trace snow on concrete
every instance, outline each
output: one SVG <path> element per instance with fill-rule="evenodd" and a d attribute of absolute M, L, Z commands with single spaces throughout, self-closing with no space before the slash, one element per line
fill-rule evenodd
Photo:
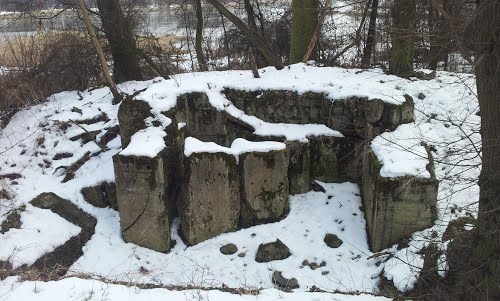
<path fill-rule="evenodd" d="M 238 138 L 233 141 L 231 145 L 231 149 L 237 153 L 240 154 L 251 152 L 266 152 L 277 151 L 285 149 L 286 145 L 284 143 L 278 142 L 269 141 L 263 142 L 253 142 L 242 138 Z"/>
<path fill-rule="evenodd" d="M 268 152 L 273 151 L 282 150 L 286 148 L 286 144 L 279 142 L 268 141 L 258 142 L 253 142 L 242 138 L 238 138 L 233 141 L 230 148 L 219 145 L 213 142 L 204 142 L 192 137 L 188 137 L 185 139 L 184 150 L 184 156 L 189 157 L 194 153 L 224 153 L 229 154 L 234 156 L 238 159 L 241 154 L 251 152 Z"/>
<path fill-rule="evenodd" d="M 231 149 L 217 144 L 213 142 L 204 142 L 192 137 L 188 137 L 185 139 L 184 150 L 184 156 L 189 157 L 194 153 L 224 153 L 234 155 L 234 153 Z"/>
<path fill-rule="evenodd" d="M 164 129 L 160 127 L 154 127 L 152 126 L 145 129 L 139 131 L 132 136 L 129 144 L 124 150 L 120 152 L 120 155 L 125 156 L 140 156 L 153 158 L 157 156 L 166 146 L 164 139 L 167 135 Z"/>
<path fill-rule="evenodd" d="M 403 124 L 392 132 L 386 132 L 371 141 L 371 147 L 382 166 L 379 173 L 383 177 L 393 178 L 407 176 L 414 176 L 418 178 L 429 178 L 432 176 L 427 169 L 427 165 L 429 164 L 429 160 L 427 151 L 418 138 L 425 134 L 420 131 L 430 130 L 431 124 L 424 125 L 420 127 L 416 127 L 412 124 Z"/>

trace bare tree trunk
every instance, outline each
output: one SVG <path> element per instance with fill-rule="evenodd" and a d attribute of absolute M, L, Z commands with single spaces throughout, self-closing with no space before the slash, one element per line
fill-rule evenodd
<path fill-rule="evenodd" d="M 313 37 L 318 24 L 318 20 L 319 0 L 292 0 L 292 23 L 290 47 L 290 64 L 297 63 L 302 61 L 308 49 L 309 44 Z M 314 60 L 318 57 L 314 48 L 309 58 Z"/>
<path fill-rule="evenodd" d="M 472 248 L 472 264 L 469 271 L 463 271 L 465 300 L 489 301 L 500 300 L 500 121 L 500 0 L 480 0 L 478 10 L 478 25 L 476 35 L 477 57 L 484 57 L 476 66 L 476 80 L 481 116 L 482 156 L 482 168 L 479 182 L 480 188 L 479 211 L 477 223 L 475 229 Z"/>
<path fill-rule="evenodd" d="M 208 66 L 204 55 L 202 42 L 203 36 L 203 16 L 202 9 L 201 0 L 195 0 L 196 8 L 196 15 L 197 19 L 196 28 L 195 47 L 196 51 L 197 59 L 200 71 L 208 71 Z"/>
<path fill-rule="evenodd" d="M 224 34 L 224 45 L 226 53 L 227 59 L 227 65 L 230 70 L 231 67 L 231 59 L 229 51 L 229 45 L 227 32 L 224 19 L 224 16 L 219 12 L 220 14 L 222 26 Z"/>
<path fill-rule="evenodd" d="M 413 64 L 415 52 L 415 41 L 416 5 L 415 0 L 394 0 L 394 4 L 391 8 L 392 25 L 391 32 L 391 43 L 392 43 L 390 60 L 389 65 L 389 73 L 403 77 L 410 77 L 413 73 Z"/>
<path fill-rule="evenodd" d="M 114 63 L 114 77 L 117 82 L 122 82 L 132 80 L 143 80 L 142 73 L 139 62 L 139 53 L 134 35 L 133 35 L 131 23 L 126 18 L 122 10 L 119 0 L 97 0 L 97 3 L 103 28 L 109 43 Z"/>
<path fill-rule="evenodd" d="M 331 4 L 331 0 L 326 0 L 325 5 L 322 10 L 319 19 L 318 23 L 312 38 L 311 39 L 307 48 L 307 50 L 302 59 L 302 62 L 307 62 L 311 57 L 313 53 L 316 48 L 321 32 L 321 29 L 324 23 L 327 14 L 330 9 Z"/>
<path fill-rule="evenodd" d="M 371 63 L 372 55 L 375 47 L 376 37 L 376 25 L 377 21 L 379 4 L 379 0 L 372 0 L 371 7 L 369 26 L 367 38 L 363 53 L 363 57 L 361 63 L 361 68 L 369 68 Z"/>
<path fill-rule="evenodd" d="M 93 43 L 99 58 L 103 74 L 107 82 L 116 103 L 121 101 L 122 97 L 117 88 L 112 78 L 107 64 L 106 59 L 96 35 L 87 10 L 84 3 L 84 0 L 79 0 L 80 7 L 85 24 L 89 35 Z"/>
<path fill-rule="evenodd" d="M 254 11 L 252 6 L 250 2 L 250 0 L 244 0 L 244 3 L 245 9 L 247 13 L 248 23 L 250 27 L 254 32 L 258 33 L 258 29 L 255 20 Z M 257 62 L 255 55 L 255 48 L 254 46 L 250 46 L 249 52 L 250 60 L 250 65 L 254 78 L 260 78 Z"/>
<path fill-rule="evenodd" d="M 242 20 L 233 14 L 222 4 L 216 0 L 206 0 L 211 4 L 223 15 L 231 21 L 246 37 L 262 54 L 270 64 L 274 66 L 276 69 L 280 70 L 284 68 L 283 64 L 278 56 L 277 57 L 269 47 L 263 38 L 262 38 L 256 33 L 247 26 L 245 24 Z"/>

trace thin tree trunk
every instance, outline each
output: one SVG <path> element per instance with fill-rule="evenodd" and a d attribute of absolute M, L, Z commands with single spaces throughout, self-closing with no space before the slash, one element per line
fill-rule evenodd
<path fill-rule="evenodd" d="M 304 63 L 310 60 L 314 50 L 315 50 L 321 33 L 321 28 L 322 28 L 328 12 L 330 8 L 331 4 L 331 0 L 326 0 L 324 8 L 322 9 L 318 23 L 312 38 L 311 39 L 307 48 L 307 50 L 302 60 Z"/>
<path fill-rule="evenodd" d="M 139 52 L 137 49 L 136 41 L 132 31 L 131 24 L 126 18 L 122 10 L 119 0 L 97 0 L 97 4 L 102 24 L 103 29 L 108 40 L 114 63 L 114 77 L 117 82 L 122 82 L 132 80 L 142 80 L 143 78 L 139 62 Z"/>
<path fill-rule="evenodd" d="M 258 29 L 255 20 L 254 11 L 252 6 L 250 2 L 250 0 L 244 0 L 244 3 L 245 9 L 247 13 L 248 23 L 250 27 L 253 31 L 257 33 Z M 259 76 L 257 61 L 255 55 L 255 51 L 254 46 L 250 46 L 249 52 L 250 60 L 250 65 L 254 78 L 260 78 L 260 74 Z"/>
<path fill-rule="evenodd" d="M 291 64 L 301 62 L 303 59 L 308 49 L 309 44 L 312 39 L 318 24 L 318 18 L 319 0 L 292 0 L 292 23 L 290 47 L 290 58 L 289 60 Z M 318 57 L 314 48 L 309 58 L 314 60 Z"/>
<path fill-rule="evenodd" d="M 367 38 L 366 43 L 364 48 L 363 57 L 361 63 L 361 68 L 369 68 L 371 63 L 372 55 L 375 48 L 376 36 L 376 25 L 378 16 L 379 0 L 372 0 L 371 7 L 369 26 Z"/>
<path fill-rule="evenodd" d="M 89 35 L 93 43 L 99 58 L 103 74 L 106 80 L 116 103 L 121 101 L 122 97 L 117 88 L 112 78 L 107 64 L 106 59 L 101 46 L 98 40 L 89 15 L 84 3 L 84 0 L 79 0 L 80 7 L 85 24 Z"/>
<path fill-rule="evenodd" d="M 482 157 L 482 168 L 479 183 L 480 189 L 479 212 L 474 234 L 472 249 L 472 264 L 469 271 L 463 271 L 463 277 L 465 278 L 463 290 L 470 293 L 463 300 L 491 301 L 500 299 L 500 151 L 500 18 L 500 0 L 481 0 L 478 9 L 478 25 L 476 34 L 477 56 L 483 58 L 476 66 L 476 82 L 481 115 Z"/>
<path fill-rule="evenodd" d="M 202 9 L 201 0 L 195 0 L 196 8 L 196 15 L 197 19 L 196 28 L 195 47 L 196 51 L 197 59 L 200 71 L 208 71 L 208 66 L 204 55 L 202 42 L 203 36 L 203 16 Z"/>
<path fill-rule="evenodd" d="M 226 53 L 227 59 L 227 66 L 229 70 L 231 67 L 231 59 L 229 51 L 229 45 L 227 32 L 224 19 L 224 16 L 219 12 L 220 14 L 222 26 L 224 34 L 224 45 Z"/>
<path fill-rule="evenodd" d="M 413 73 L 413 64 L 415 52 L 415 34 L 416 12 L 416 0 L 394 0 L 394 4 L 391 8 L 392 25 L 391 32 L 391 49 L 389 67 L 389 73 L 403 77 L 410 77 Z"/>
<path fill-rule="evenodd" d="M 232 13 L 222 4 L 216 0 L 206 0 L 211 4 L 223 15 L 231 21 L 246 37 L 262 54 L 270 64 L 274 66 L 276 69 L 280 70 L 284 68 L 283 64 L 279 58 L 274 54 L 265 41 L 265 40 L 252 30 L 238 17 Z"/>

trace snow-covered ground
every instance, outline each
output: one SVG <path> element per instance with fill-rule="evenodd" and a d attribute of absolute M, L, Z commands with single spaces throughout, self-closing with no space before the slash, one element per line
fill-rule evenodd
<path fill-rule="evenodd" d="M 0 135 L 0 175 L 19 173 L 21 178 L 13 180 L 3 179 L 0 187 L 13 196 L 12 200 L 0 200 L 0 224 L 10 209 L 27 204 L 26 210 L 21 213 L 23 227 L 0 234 L 0 261 L 8 261 L 16 266 L 32 263 L 45 252 L 53 250 L 71 237 L 79 233 L 79 229 L 49 211 L 36 208 L 26 203 L 42 192 L 53 192 L 69 200 L 97 219 L 96 232 L 84 248 L 84 254 L 70 269 L 71 278 L 48 283 L 30 282 L 18 283 L 14 276 L 0 282 L 0 300 L 111 299 L 151 300 L 161 295 L 173 300 L 190 300 L 189 294 L 201 291 L 176 292 L 165 289 L 148 290 L 106 283 L 101 280 L 141 284 L 213 287 L 264 289 L 258 296 L 237 296 L 215 291 L 201 292 L 208 300 L 386 300 L 369 296 L 354 297 L 306 292 L 317 288 L 328 291 L 377 293 L 382 271 L 402 291 L 413 288 L 424 259 L 417 252 L 434 239 L 443 250 L 447 245 L 440 240 L 449 220 L 475 212 L 474 202 L 478 200 L 478 188 L 472 180 L 478 177 L 479 168 L 471 165 L 480 163 L 470 141 L 480 144 L 478 108 L 474 77 L 469 75 L 438 72 L 436 79 L 427 81 L 409 80 L 383 74 L 381 70 L 362 71 L 357 69 L 319 68 L 298 64 L 280 71 L 270 68 L 261 70 L 262 79 L 253 79 L 250 71 L 232 71 L 175 75 L 171 80 L 158 79 L 144 82 L 129 82 L 119 86 L 123 92 L 129 93 L 148 88 L 137 97 L 148 102 L 156 114 L 175 105 L 176 97 L 190 91 L 206 92 L 213 106 L 249 122 L 258 129 L 265 130 L 274 126 L 240 112 L 220 93 L 225 88 L 250 90 L 269 89 L 285 89 L 302 93 L 311 91 L 323 93 L 333 99 L 357 96 L 376 98 L 395 104 L 403 102 L 405 93 L 415 100 L 416 122 L 384 134 L 372 144 L 382 152 L 379 156 L 388 175 L 424 175 L 421 141 L 431 146 L 436 163 L 436 175 L 441 181 L 439 192 L 438 219 L 433 227 L 415 234 L 408 247 L 387 249 L 387 254 L 375 257 L 368 247 L 358 185 L 352 183 L 322 184 L 326 192 L 311 192 L 290 197 L 291 210 L 289 216 L 280 222 L 258 226 L 222 235 L 191 247 L 185 246 L 178 234 L 179 220 L 174 221 L 171 237 L 178 242 L 169 254 L 159 253 L 124 242 L 120 235 L 119 216 L 115 210 L 94 207 L 84 201 L 80 189 L 106 181 L 114 181 L 112 156 L 121 151 L 120 138 L 115 138 L 107 144 L 109 149 L 94 156 L 79 169 L 72 180 L 62 184 L 64 168 L 83 156 L 86 152 L 97 153 L 102 149 L 92 141 L 84 144 L 71 138 L 86 131 L 100 130 L 97 140 L 110 128 L 116 126 L 118 105 L 112 105 L 112 97 L 107 88 L 79 92 L 73 91 L 56 94 L 46 103 L 32 107 L 15 115 Z M 290 249 L 292 255 L 285 260 L 259 264 L 254 259 L 258 245 L 281 239 Z M 275 270 L 283 271 L 283 276 L 296 278 L 301 286 L 292 295 L 272 290 L 271 274 Z M 323 129 L 321 125 L 298 132 L 291 126 L 280 126 L 275 130 L 297 140 L 307 139 L 308 134 L 331 132 L 341 134 L 331 129 Z M 336 234 L 344 243 L 337 249 L 328 248 L 323 241 L 326 232 Z M 219 247 L 232 242 L 240 249 L 236 254 L 228 256 L 219 253 Z M 103 113 L 110 119 L 91 124 L 74 125 L 80 121 L 98 116 Z M 320 264 L 324 260 L 326 265 L 314 270 L 302 264 L 304 260 Z M 72 157 L 54 160 L 54 155 L 71 152 Z M 83 274 L 93 276 L 96 280 L 78 279 Z"/>

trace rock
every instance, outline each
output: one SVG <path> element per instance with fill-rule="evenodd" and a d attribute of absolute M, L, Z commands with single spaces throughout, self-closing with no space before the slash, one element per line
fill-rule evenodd
<path fill-rule="evenodd" d="M 8 211 L 7 217 L 0 225 L 0 234 L 4 234 L 10 230 L 13 229 L 20 229 L 22 225 L 21 217 L 20 213 L 24 211 L 26 207 L 27 206 L 23 205 L 18 208 L 14 209 L 9 212 Z"/>
<path fill-rule="evenodd" d="M 232 244 L 229 244 L 225 245 L 220 248 L 220 252 L 225 255 L 230 255 L 235 254 L 238 250 L 237 246 L 231 243 Z"/>
<path fill-rule="evenodd" d="M 429 166 L 431 178 L 402 177 L 394 178 L 385 178 L 380 175 L 380 164 L 369 146 L 365 150 L 363 165 L 363 177 L 361 185 L 368 235 L 372 252 L 378 252 L 396 243 L 400 240 L 411 236 L 414 232 L 422 230 L 432 226 L 436 217 L 436 209 L 438 186 L 438 182 L 432 170 Z M 432 166 L 432 157 L 429 156 L 430 166 Z"/>
<path fill-rule="evenodd" d="M 104 191 L 105 203 L 113 209 L 118 211 L 118 204 L 116 192 L 116 185 L 117 184 L 113 183 L 104 182 Z"/>
<path fill-rule="evenodd" d="M 311 189 L 312 190 L 318 192 L 326 193 L 326 191 L 322 185 L 317 182 L 318 181 L 313 180 L 310 185 Z"/>
<path fill-rule="evenodd" d="M 420 92 L 418 95 L 418 99 L 423 100 L 427 97 L 426 96 L 424 93 Z"/>
<path fill-rule="evenodd" d="M 272 280 L 274 285 L 278 288 L 286 291 L 296 289 L 300 287 L 297 279 L 295 278 L 288 279 L 282 276 L 282 272 L 278 271 L 274 271 L 273 273 Z"/>
<path fill-rule="evenodd" d="M 238 257 L 242 258 L 246 256 L 246 253 L 244 252 L 241 253 L 240 254 L 239 252 Z"/>
<path fill-rule="evenodd" d="M 343 243 L 344 242 L 340 239 L 339 239 L 337 235 L 328 233 L 329 234 L 326 234 L 324 238 L 324 242 L 331 248 L 336 248 L 340 247 Z"/>
<path fill-rule="evenodd" d="M 327 266 L 325 261 L 323 261 L 319 264 L 315 262 L 309 263 L 308 260 L 304 260 L 302 263 L 302 266 L 310 266 L 308 267 L 312 270 L 315 270 L 321 267 Z"/>
<path fill-rule="evenodd" d="M 38 271 L 40 277 L 54 277 L 54 275 L 63 276 L 69 268 L 83 253 L 82 249 L 90 239 L 95 232 L 95 227 L 97 222 L 95 218 L 89 215 L 77 207 L 71 202 L 60 197 L 53 193 L 42 193 L 30 202 L 33 206 L 43 209 L 48 209 L 70 222 L 82 228 L 79 234 L 71 238 L 62 245 L 58 247 L 53 251 L 46 254 L 39 258 L 30 268 Z"/>
<path fill-rule="evenodd" d="M 282 260 L 288 258 L 291 254 L 288 247 L 280 240 L 278 238 L 275 242 L 264 244 L 259 245 L 255 260 L 260 263 L 273 261 L 276 260 Z"/>
<path fill-rule="evenodd" d="M 289 166 L 288 170 L 289 186 L 289 193 L 293 195 L 308 192 L 310 188 L 310 151 L 308 143 L 292 142 L 286 142 L 289 155 Z"/>
<path fill-rule="evenodd" d="M 236 160 L 233 155 L 224 153 L 194 153 L 184 159 L 183 199 L 178 205 L 181 222 L 181 230 L 188 245 L 193 245 L 226 232 L 238 230 L 238 222 L 240 214 L 240 183 Z"/>
<path fill-rule="evenodd" d="M 289 212 L 288 196 L 289 198 L 288 165 L 289 161 L 287 149 L 279 151 L 245 153 L 240 156 L 239 163 L 241 172 L 242 188 L 242 200 L 240 220 L 241 227 L 247 227 L 267 222 L 273 222 L 278 220 Z"/>
<path fill-rule="evenodd" d="M 170 209 L 172 201 L 166 197 L 172 188 L 166 177 L 168 167 L 162 150 L 155 158 L 116 155 L 113 157 L 116 183 L 116 192 L 120 217 L 120 224 L 122 233 L 124 240 L 135 244 L 161 252 L 167 252 L 170 248 L 170 223 L 173 213 Z"/>
<path fill-rule="evenodd" d="M 107 205 L 105 202 L 102 189 L 101 190 L 101 185 L 97 185 L 99 186 L 88 187 L 82 188 L 81 192 L 86 202 L 96 207 L 103 208 L 107 207 Z"/>
<path fill-rule="evenodd" d="M 116 187 L 114 183 L 103 182 L 99 185 L 90 187 L 86 187 L 81 190 L 81 192 L 86 202 L 96 207 L 102 208 L 109 207 L 113 208 L 113 209 L 117 210 Z"/>

